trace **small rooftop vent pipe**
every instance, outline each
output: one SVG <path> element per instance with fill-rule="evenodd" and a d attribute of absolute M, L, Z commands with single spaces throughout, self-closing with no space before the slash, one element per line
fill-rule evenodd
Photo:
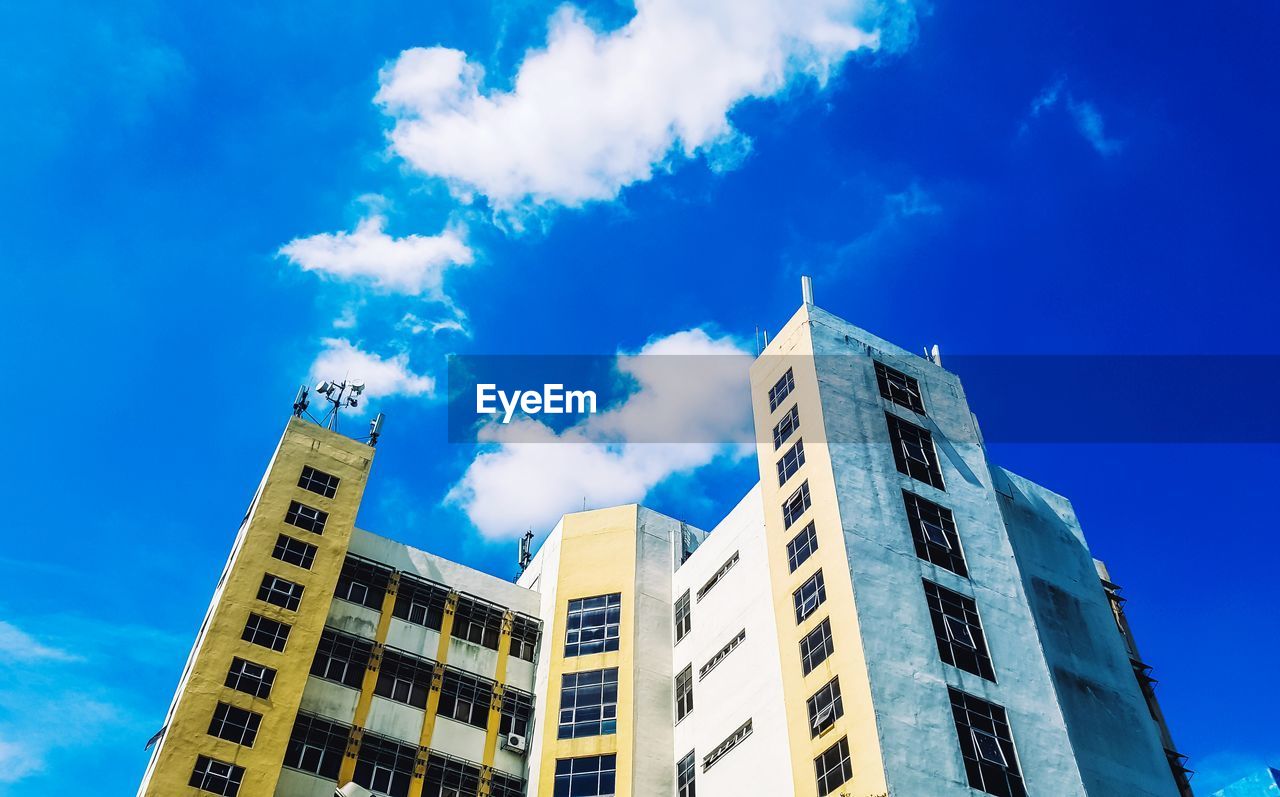
<path fill-rule="evenodd" d="M 812 277 L 805 275 L 801 277 L 802 287 L 802 296 L 804 305 L 808 306 L 813 305 L 813 298 Z"/>

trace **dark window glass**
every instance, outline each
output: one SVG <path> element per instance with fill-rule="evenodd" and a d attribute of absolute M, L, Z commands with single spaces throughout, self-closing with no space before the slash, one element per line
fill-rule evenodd
<path fill-rule="evenodd" d="M 373 643 L 368 640 L 342 633 L 330 628 L 324 628 L 310 672 L 317 677 L 337 682 L 353 688 L 360 688 L 368 665 Z"/>
<path fill-rule="evenodd" d="M 949 687 L 950 700 L 959 742 L 970 786 L 998 797 L 1027 797 L 1018 766 L 1010 729 L 1005 710 L 1000 706 Z"/>
<path fill-rule="evenodd" d="M 394 740 L 365 732 L 363 735 L 352 780 L 376 793 L 390 797 L 407 797 L 419 748 L 399 743 Z"/>
<path fill-rule="evenodd" d="M 340 481 L 339 477 L 317 470 L 309 466 L 304 466 L 299 479 L 298 486 L 304 489 L 328 498 L 334 498 Z"/>
<path fill-rule="evenodd" d="M 852 778 L 852 768 L 847 737 L 843 737 L 814 760 L 819 797 L 824 797 L 834 792 Z"/>
<path fill-rule="evenodd" d="M 792 573 L 817 550 L 818 546 L 816 535 L 815 523 L 811 520 L 787 545 L 787 551 L 789 568 Z"/>
<path fill-rule="evenodd" d="M 781 402 L 791 393 L 794 388 L 794 378 L 792 369 L 789 368 L 775 384 L 770 390 L 768 395 L 770 404 L 770 412 L 775 411 Z"/>
<path fill-rule="evenodd" d="M 973 599 L 925 580 L 924 585 L 940 656 L 946 663 L 993 681 L 995 677 L 976 607 L 976 603 Z"/>
<path fill-rule="evenodd" d="M 784 485 L 788 479 L 798 471 L 805 461 L 803 441 L 801 438 L 788 450 L 776 464 L 779 486 Z"/>
<path fill-rule="evenodd" d="M 284 534 L 279 534 L 273 551 L 272 556 L 282 561 L 307 569 L 311 568 L 317 550 L 317 546 L 296 539 Z"/>
<path fill-rule="evenodd" d="M 302 529 L 319 534 L 323 533 L 328 517 L 328 513 L 301 503 L 297 501 L 292 501 L 286 515 L 286 522 Z"/>
<path fill-rule="evenodd" d="M 697 592 L 696 599 L 700 601 L 723 579 L 739 560 L 739 552 L 735 551 Z"/>
<path fill-rule="evenodd" d="M 568 607 L 565 657 L 618 650 L 619 641 L 621 598 L 619 592 L 614 594 L 571 600 Z"/>
<path fill-rule="evenodd" d="M 695 752 L 691 751 L 677 763 L 677 797 L 696 797 L 695 784 L 696 769 Z"/>
<path fill-rule="evenodd" d="M 348 554 L 345 560 L 334 593 L 335 597 L 374 609 L 380 610 L 392 575 L 392 570 L 369 560 Z"/>
<path fill-rule="evenodd" d="M 447 717 L 482 729 L 487 727 L 488 714 L 493 694 L 494 683 L 490 681 L 447 667 L 442 680 L 439 714 Z"/>
<path fill-rule="evenodd" d="M 683 639 L 691 630 L 691 616 L 690 593 L 686 590 L 677 600 L 674 606 L 675 639 L 677 643 Z"/>
<path fill-rule="evenodd" d="M 945 489 L 936 451 L 929 431 L 900 419 L 894 415 L 886 413 L 893 453 L 897 469 L 901 472 L 915 479 L 931 485 L 940 490 Z"/>
<path fill-rule="evenodd" d="M 600 670 L 564 674 L 562 678 L 558 738 L 562 739 L 604 735 L 616 733 L 618 688 L 617 681 L 617 667 Z"/>
<path fill-rule="evenodd" d="M 834 649 L 829 619 L 824 619 L 821 623 L 802 639 L 800 643 L 800 649 L 803 671 L 806 675 L 830 656 Z"/>
<path fill-rule="evenodd" d="M 675 677 L 676 722 L 679 722 L 693 710 L 693 684 L 691 664 Z"/>
<path fill-rule="evenodd" d="M 745 639 L 745 629 L 742 629 L 699 669 L 699 680 L 705 678 L 713 669 L 733 652 Z"/>
<path fill-rule="evenodd" d="M 297 611 L 305 587 L 269 573 L 264 576 L 257 596 L 259 600 L 293 611 Z"/>
<path fill-rule="evenodd" d="M 611 754 L 600 756 L 590 756 L 556 760 L 553 797 L 613 797 L 615 793 L 616 769 L 616 755 Z"/>
<path fill-rule="evenodd" d="M 420 708 L 425 708 L 437 662 L 385 648 L 379 668 L 374 693 L 383 697 Z"/>
<path fill-rule="evenodd" d="M 201 755 L 197 757 L 196 763 L 188 785 L 203 791 L 227 797 L 233 797 L 237 794 L 245 772 L 245 768 Z"/>
<path fill-rule="evenodd" d="M 536 619 L 517 614 L 513 617 L 511 639 L 511 655 L 530 662 L 535 660 L 540 637 L 540 623 Z"/>
<path fill-rule="evenodd" d="M 298 713 L 284 757 L 284 766 L 315 774 L 330 780 L 337 780 L 349 737 L 349 727 L 335 723 L 304 713 Z"/>
<path fill-rule="evenodd" d="M 236 657 L 234 658 L 225 681 L 226 686 L 259 698 L 268 698 L 274 681 L 276 670 Z"/>
<path fill-rule="evenodd" d="M 948 509 L 905 490 L 903 495 L 916 553 L 920 558 L 951 571 L 967 578 L 967 570 L 952 512 Z"/>
<path fill-rule="evenodd" d="M 442 627 L 443 615 L 450 591 L 447 587 L 434 583 L 401 574 L 393 610 L 393 616 L 412 623 L 439 631 Z"/>
<path fill-rule="evenodd" d="M 220 702 L 216 707 L 211 723 L 208 729 L 208 734 L 243 746 L 252 747 L 263 715 Z"/>
<path fill-rule="evenodd" d="M 875 372 L 880 393 L 883 398 L 924 415 L 924 408 L 917 380 L 897 370 L 887 366 L 879 362 L 875 362 Z"/>
<path fill-rule="evenodd" d="M 793 405 L 790 409 L 774 427 L 772 433 L 772 437 L 775 451 L 781 447 L 799 427 L 798 405 Z"/>
<path fill-rule="evenodd" d="M 502 629 L 505 612 L 502 608 L 464 596 L 460 596 L 455 613 L 452 629 L 453 637 L 471 642 L 493 650 L 497 650 Z"/>
<path fill-rule="evenodd" d="M 843 703 L 838 678 L 833 678 L 806 701 L 811 737 L 816 737 L 829 728 L 843 715 Z"/>
<path fill-rule="evenodd" d="M 423 797 L 472 797 L 479 793 L 481 771 L 476 766 L 450 757 L 433 750 L 428 757 Z M 499 793 L 491 791 L 491 797 Z"/>
<path fill-rule="evenodd" d="M 804 481 L 800 486 L 787 500 L 782 507 L 785 528 L 790 528 L 803 514 L 811 505 L 810 493 L 807 481 Z"/>
<path fill-rule="evenodd" d="M 278 651 L 284 650 L 290 631 L 290 626 L 251 612 L 242 633 L 243 640 Z"/>
<path fill-rule="evenodd" d="M 811 615 L 826 599 L 824 578 L 821 569 L 802 584 L 793 594 L 793 602 L 795 617 L 798 625 Z"/>
<path fill-rule="evenodd" d="M 494 770 L 491 774 L 491 784 L 490 797 L 525 797 L 525 780 Z M 465 795 L 469 792 L 460 792 Z"/>
<path fill-rule="evenodd" d="M 719 744 L 703 758 L 703 772 L 709 770 L 714 764 L 748 737 L 753 732 L 753 723 L 751 718 L 737 728 L 732 734 Z"/>
<path fill-rule="evenodd" d="M 504 735 L 513 733 L 527 738 L 534 707 L 533 695 L 507 685 L 504 690 L 499 731 Z"/>

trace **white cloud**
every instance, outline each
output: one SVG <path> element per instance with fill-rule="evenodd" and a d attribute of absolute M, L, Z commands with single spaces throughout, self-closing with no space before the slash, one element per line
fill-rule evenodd
<path fill-rule="evenodd" d="M 0 660 L 20 662 L 51 661 L 77 661 L 78 657 L 65 651 L 44 644 L 11 623 L 0 621 Z"/>
<path fill-rule="evenodd" d="M 29 742 L 0 740 L 0 783 L 14 783 L 43 769 L 44 764 L 42 751 Z"/>
<path fill-rule="evenodd" d="M 1030 128 L 1030 122 L 1038 118 L 1048 111 L 1063 103 L 1077 131 L 1097 153 L 1105 157 L 1119 153 L 1123 148 L 1125 142 L 1106 136 L 1104 118 L 1095 104 L 1089 101 L 1077 99 L 1071 92 L 1066 90 L 1067 81 L 1065 77 L 1060 77 L 1041 91 L 1032 102 L 1026 118 L 1020 128 L 1020 134 L 1026 135 Z"/>
<path fill-rule="evenodd" d="M 324 233 L 295 239 L 281 248 L 279 253 L 301 268 L 338 280 L 365 282 L 382 291 L 427 296 L 444 302 L 443 279 L 445 271 L 451 267 L 470 265 L 475 259 L 461 229 L 447 229 L 438 235 L 428 236 L 414 234 L 397 238 L 385 233 L 386 218 L 375 211 L 360 221 L 353 232 Z"/>
<path fill-rule="evenodd" d="M 449 502 L 461 507 L 482 535 L 490 539 L 516 536 L 530 527 L 547 530 L 565 513 L 581 509 L 585 500 L 589 506 L 604 506 L 641 501 L 649 491 L 670 476 L 690 472 L 721 458 L 749 454 L 752 427 L 747 369 L 751 360 L 739 343 L 728 337 L 714 338 L 702 329 L 692 329 L 649 341 L 636 355 L 619 355 L 616 371 L 634 382 L 635 389 L 623 402 L 559 433 L 538 421 L 522 419 L 505 426 L 494 424 L 481 428 L 480 439 L 491 446 L 477 455 L 448 496 Z"/>
<path fill-rule="evenodd" d="M 625 185 L 645 180 L 677 159 L 708 155 L 714 167 L 731 165 L 749 142 L 733 129 L 727 115 L 740 100 L 777 96 L 801 75 L 824 83 L 852 52 L 900 49 L 909 43 L 914 29 L 914 8 L 909 0 L 636 0 L 636 13 L 624 27 L 608 32 L 595 31 L 578 10 L 565 5 L 551 18 L 546 46 L 527 52 L 509 91 L 485 88 L 483 67 L 458 50 L 439 47 L 408 49 L 383 70 L 376 100 L 396 122 L 390 137 L 391 149 L 419 171 L 446 179 L 458 195 L 483 194 L 497 210 L 543 205 L 577 206 L 589 201 L 613 199 Z"/>
<path fill-rule="evenodd" d="M 409 356 L 403 352 L 386 358 L 362 350 L 345 338 L 327 338 L 322 341 L 324 348 L 313 363 L 310 370 L 311 381 L 357 379 L 365 382 L 364 400 L 368 400 L 395 395 L 418 396 L 434 396 L 436 381 L 432 376 L 415 374 L 409 367 Z"/>

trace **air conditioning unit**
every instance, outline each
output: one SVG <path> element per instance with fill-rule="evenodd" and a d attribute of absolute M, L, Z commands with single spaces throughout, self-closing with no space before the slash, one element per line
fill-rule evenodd
<path fill-rule="evenodd" d="M 351 782 L 336 790 L 333 797 L 374 797 L 374 793 L 358 785 L 353 782 Z"/>
<path fill-rule="evenodd" d="M 504 748 L 513 752 L 524 753 L 527 749 L 527 739 L 522 735 L 514 733 L 510 733 L 505 737 L 504 744 Z"/>

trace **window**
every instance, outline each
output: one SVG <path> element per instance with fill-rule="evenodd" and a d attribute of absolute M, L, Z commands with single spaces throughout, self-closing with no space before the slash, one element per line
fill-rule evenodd
<path fill-rule="evenodd" d="M 925 413 L 917 380 L 897 370 L 887 366 L 877 361 L 874 365 L 880 395 L 886 399 L 921 414 Z"/>
<path fill-rule="evenodd" d="M 815 523 L 811 520 L 787 545 L 787 553 L 790 572 L 794 572 L 803 563 L 817 550 L 818 546 L 816 535 Z"/>
<path fill-rule="evenodd" d="M 793 405 L 790 409 L 774 427 L 772 433 L 774 447 L 775 451 L 780 448 L 782 444 L 786 442 L 799 426 L 798 405 Z"/>
<path fill-rule="evenodd" d="M 792 369 L 788 369 L 770 390 L 768 394 L 771 412 L 775 411 L 781 402 L 791 393 L 794 388 L 794 378 Z"/>
<path fill-rule="evenodd" d="M 330 722 L 319 717 L 299 712 L 285 753 L 284 762 L 285 766 L 311 773 L 330 780 L 337 780 L 347 745 L 350 729 L 346 726 Z"/>
<path fill-rule="evenodd" d="M 503 626 L 503 619 L 505 612 L 502 608 L 465 596 L 460 596 L 455 612 L 452 630 L 452 637 L 471 642 L 496 651 Z"/>
<path fill-rule="evenodd" d="M 317 534 L 322 534 L 328 517 L 328 513 L 303 504 L 297 501 L 292 501 L 287 512 L 285 520 L 292 525 Z"/>
<path fill-rule="evenodd" d="M 436 664 L 434 661 L 385 648 L 379 668 L 374 694 L 419 708 L 425 708 Z"/>
<path fill-rule="evenodd" d="M 707 771 L 719 760 L 735 747 L 752 734 L 752 721 L 750 718 L 740 726 L 727 738 L 719 744 L 703 758 L 703 772 Z"/>
<path fill-rule="evenodd" d="M 337 682 L 353 688 L 361 687 L 372 649 L 372 642 L 336 631 L 330 628 L 324 628 L 310 672 L 317 677 Z"/>
<path fill-rule="evenodd" d="M 695 776 L 696 770 L 695 753 L 691 751 L 677 763 L 677 797 L 695 797 Z"/>
<path fill-rule="evenodd" d="M 419 747 L 405 745 L 387 738 L 365 732 L 362 739 L 352 780 L 374 792 L 392 797 L 407 797 Z"/>
<path fill-rule="evenodd" d="M 939 489 L 945 489 L 936 452 L 929 431 L 900 419 L 894 415 L 886 413 L 895 462 L 898 470 L 912 478 L 931 485 Z"/>
<path fill-rule="evenodd" d="M 797 624 L 801 623 L 810 616 L 826 599 L 824 578 L 821 569 L 802 584 L 793 594 L 794 611 Z"/>
<path fill-rule="evenodd" d="M 779 486 L 784 485 L 788 479 L 798 471 L 805 461 L 803 441 L 801 438 L 790 448 L 776 464 Z"/>
<path fill-rule="evenodd" d="M 686 590 L 676 602 L 674 608 L 675 641 L 678 643 L 691 631 L 691 618 L 690 593 Z"/>
<path fill-rule="evenodd" d="M 789 529 L 811 505 L 810 493 L 807 480 L 787 499 L 783 506 L 784 527 Z"/>
<path fill-rule="evenodd" d="M 494 770 L 491 774 L 491 787 L 488 797 L 525 797 L 525 780 Z M 468 795 L 473 792 L 458 792 L 462 795 Z"/>
<path fill-rule="evenodd" d="M 614 594 L 571 600 L 568 607 L 567 628 L 565 647 L 565 657 L 617 650 L 619 643 L 620 613 L 621 601 L 619 592 Z"/>
<path fill-rule="evenodd" d="M 827 659 L 834 650 L 829 619 L 824 619 L 821 623 L 801 640 L 800 645 L 803 671 L 805 676 L 821 663 Z"/>
<path fill-rule="evenodd" d="M 284 650 L 290 631 L 290 626 L 251 612 L 242 634 L 243 640 L 278 651 Z"/>
<path fill-rule="evenodd" d="M 334 498 L 340 480 L 339 477 L 317 470 L 309 466 L 304 466 L 298 483 L 299 487 L 328 498 Z"/>
<path fill-rule="evenodd" d="M 553 797 L 613 797 L 615 793 L 616 767 L 616 754 L 556 760 Z"/>
<path fill-rule="evenodd" d="M 264 575 L 258 594 L 258 599 L 291 611 L 296 611 L 300 603 L 304 587 L 269 573 Z"/>
<path fill-rule="evenodd" d="M 481 771 L 475 766 L 433 750 L 428 757 L 423 797 L 472 797 L 479 793 Z M 502 793 L 495 790 L 490 793 L 492 797 L 497 797 Z M 498 773 L 494 772 L 494 785 L 496 786 Z"/>
<path fill-rule="evenodd" d="M 739 552 L 735 551 L 697 592 L 697 600 L 701 601 L 707 593 L 717 585 L 739 560 Z"/>
<path fill-rule="evenodd" d="M 843 706 L 841 693 L 837 676 L 833 678 L 806 701 L 811 737 L 817 737 L 834 725 L 835 721 L 843 715 Z"/>
<path fill-rule="evenodd" d="M 393 616 L 412 623 L 439 631 L 442 627 L 442 621 L 450 590 L 441 585 L 401 574 L 393 610 Z"/>
<path fill-rule="evenodd" d="M 190 786 L 215 794 L 233 797 L 237 794 L 245 772 L 245 768 L 201 755 L 197 757 L 196 763 L 189 782 Z"/>
<path fill-rule="evenodd" d="M 693 690 L 692 669 L 690 665 L 677 675 L 675 681 L 675 697 L 676 721 L 679 722 L 693 710 Z"/>
<path fill-rule="evenodd" d="M 834 792 L 852 777 L 852 768 L 847 737 L 841 739 L 816 758 L 814 762 L 819 797 L 824 797 Z"/>
<path fill-rule="evenodd" d="M 1010 729 L 1004 708 L 955 689 L 949 688 L 950 701 L 961 750 L 970 786 L 998 797 L 1026 797 L 1026 792 L 1018 766 Z"/>
<path fill-rule="evenodd" d="M 967 570 L 952 512 L 948 509 L 904 490 L 903 495 L 916 553 L 918 557 L 967 578 Z"/>
<path fill-rule="evenodd" d="M 233 659 L 225 682 L 226 686 L 259 698 L 268 698 L 277 672 L 273 669 L 237 657 Z"/>
<path fill-rule="evenodd" d="M 333 596 L 370 608 L 380 610 L 392 575 L 392 570 L 369 560 L 348 554 L 345 560 Z"/>
<path fill-rule="evenodd" d="M 273 551 L 272 556 L 282 561 L 307 569 L 311 568 L 317 550 L 317 546 L 296 539 L 284 534 L 279 534 Z"/>
<path fill-rule="evenodd" d="M 252 747 L 263 715 L 238 708 L 226 703 L 218 702 L 211 723 L 208 729 L 208 734 L 243 746 Z"/>
<path fill-rule="evenodd" d="M 991 681 L 995 680 L 992 664 L 987 648 L 976 607 L 976 603 L 973 599 L 925 580 L 924 586 L 941 659 L 945 662 Z"/>
<path fill-rule="evenodd" d="M 532 663 L 535 659 L 540 636 L 540 623 L 536 619 L 517 614 L 513 617 L 511 637 L 511 648 L 510 655 Z"/>
<path fill-rule="evenodd" d="M 565 739 L 612 734 L 616 733 L 617 703 L 618 694 L 617 667 L 600 670 L 564 674 L 562 678 L 558 738 Z"/>
<path fill-rule="evenodd" d="M 450 668 L 446 668 L 442 682 L 439 709 L 439 715 L 483 729 L 487 727 L 488 714 L 493 692 L 493 682 Z"/>
<path fill-rule="evenodd" d="M 745 640 L 745 629 L 743 629 L 699 669 L 699 681 L 704 678 L 735 649 Z"/>
<path fill-rule="evenodd" d="M 527 737 L 534 706 L 534 699 L 533 695 L 507 685 L 504 689 L 499 730 L 503 735 L 512 733 Z"/>

